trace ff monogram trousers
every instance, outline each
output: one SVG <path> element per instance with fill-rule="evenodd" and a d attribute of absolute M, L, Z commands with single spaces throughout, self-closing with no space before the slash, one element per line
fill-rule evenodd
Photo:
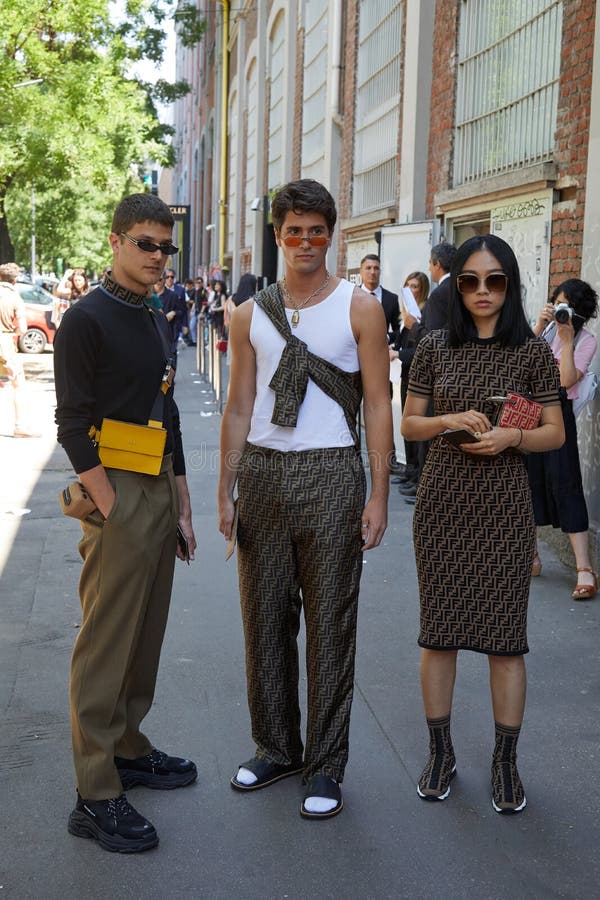
<path fill-rule="evenodd" d="M 139 728 L 152 703 L 171 594 L 175 558 L 178 503 L 176 487 L 170 454 L 164 461 L 161 473 L 157 477 L 107 468 L 107 475 L 116 492 L 116 501 L 106 521 L 97 510 L 82 522 L 83 535 L 78 547 L 84 562 L 79 587 L 83 616 L 71 663 L 70 697 L 73 750 L 79 794 L 89 800 L 109 799 L 123 792 L 114 757 L 136 758 L 151 752 L 152 745 Z"/>
<path fill-rule="evenodd" d="M 319 772 L 342 782 L 348 755 L 348 736 L 353 690 L 357 611 L 360 576 L 362 571 L 361 518 L 365 500 L 365 477 L 361 458 L 354 447 L 282 452 L 246 444 L 238 474 L 239 513 L 238 534 L 238 563 L 242 614 L 245 637 L 248 698 L 253 735 L 258 755 L 281 765 L 303 765 L 305 779 Z M 302 607 L 306 629 L 307 699 L 306 745 L 303 756 L 298 693 L 299 668 L 297 642 Z"/>

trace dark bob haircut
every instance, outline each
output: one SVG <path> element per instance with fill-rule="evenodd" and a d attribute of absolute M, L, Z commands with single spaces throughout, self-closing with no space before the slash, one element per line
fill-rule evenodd
<path fill-rule="evenodd" d="M 128 231 L 133 225 L 147 221 L 154 222 L 167 227 L 173 228 L 174 220 L 169 207 L 157 196 L 147 193 L 138 193 L 126 197 L 119 203 L 114 212 L 111 231 L 116 234 Z"/>
<path fill-rule="evenodd" d="M 332 233 L 337 220 L 337 213 L 334 199 L 327 189 L 320 183 L 311 179 L 302 179 L 284 185 L 274 196 L 271 203 L 271 212 L 273 224 L 276 230 L 280 233 L 286 214 L 291 211 L 295 213 L 312 212 L 320 213 L 325 219 L 328 229 Z"/>
<path fill-rule="evenodd" d="M 240 278 L 237 289 L 233 297 L 234 305 L 238 306 L 242 303 L 251 298 L 256 294 L 257 284 L 257 277 L 251 273 L 245 273 Z"/>
<path fill-rule="evenodd" d="M 576 332 L 591 318 L 597 317 L 598 313 L 598 295 L 588 283 L 581 280 L 573 278 L 563 282 L 556 287 L 549 301 L 554 304 L 561 293 L 563 294 L 570 306 L 579 317 L 579 320 L 573 320 L 573 324 Z"/>
<path fill-rule="evenodd" d="M 478 336 L 475 324 L 464 304 L 457 288 L 457 276 L 464 271 L 465 263 L 472 254 L 482 250 L 487 250 L 496 258 L 502 271 L 508 276 L 506 295 L 494 332 L 496 338 L 501 345 L 513 347 L 522 345 L 533 335 L 525 314 L 522 300 L 520 275 L 517 260 L 511 247 L 502 239 L 494 235 L 477 235 L 467 240 L 459 247 L 452 263 L 449 307 L 448 342 L 450 347 L 458 347 Z"/>

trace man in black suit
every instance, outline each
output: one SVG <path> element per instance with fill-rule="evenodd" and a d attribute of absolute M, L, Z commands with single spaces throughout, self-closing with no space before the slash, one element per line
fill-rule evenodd
<path fill-rule="evenodd" d="M 400 311 L 398 295 L 391 292 L 382 287 L 380 283 L 381 268 L 379 255 L 373 254 L 368 254 L 361 260 L 360 273 L 363 288 L 375 296 L 381 304 L 385 315 L 388 332 L 388 343 L 392 343 L 396 338 L 400 329 Z"/>
<path fill-rule="evenodd" d="M 450 271 L 457 249 L 453 244 L 444 242 L 433 246 L 430 255 L 429 269 L 431 280 L 437 284 L 436 288 L 430 294 L 423 311 L 421 322 L 411 315 L 405 315 L 403 325 L 417 335 L 417 342 L 427 333 L 434 330 L 447 328 L 448 322 L 448 307 L 450 292 Z M 418 442 L 419 469 L 416 477 L 404 481 L 400 479 L 399 490 L 408 503 L 414 503 L 417 487 L 418 478 L 423 467 L 430 442 Z M 434 414 L 431 408 L 430 414 Z"/>
<path fill-rule="evenodd" d="M 391 292 L 382 287 L 380 283 L 381 268 L 379 255 L 374 254 L 368 254 L 361 259 L 360 275 L 363 288 L 375 296 L 382 306 L 385 316 L 388 334 L 388 343 L 392 344 L 398 337 L 400 330 L 400 311 L 398 295 Z M 390 461 L 390 474 L 398 475 L 404 471 L 404 466 L 397 461 L 395 448 L 394 444 L 392 457 Z M 392 386 L 390 382 L 390 394 L 392 394 Z"/>

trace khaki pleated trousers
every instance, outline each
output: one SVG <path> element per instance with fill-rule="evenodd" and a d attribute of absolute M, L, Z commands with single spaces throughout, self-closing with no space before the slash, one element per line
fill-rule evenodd
<path fill-rule="evenodd" d="M 280 452 L 246 444 L 238 474 L 239 511 L 238 562 L 242 614 L 245 636 L 248 698 L 253 735 L 258 755 L 281 765 L 303 765 L 305 778 L 320 772 L 342 781 L 348 756 L 348 738 L 354 679 L 354 666 L 359 583 L 362 570 L 361 518 L 365 497 L 365 478 L 362 460 L 354 447 L 292 452 Z M 306 745 L 304 752 L 300 732 L 299 671 L 297 641 L 302 607 L 306 624 L 307 708 Z"/>
<path fill-rule="evenodd" d="M 152 745 L 140 730 L 140 724 L 151 707 L 170 601 L 175 557 L 178 501 L 170 454 L 164 461 L 161 474 L 153 476 L 108 469 L 107 474 L 116 492 L 115 504 L 106 522 L 97 511 L 82 522 L 83 535 L 78 547 L 84 563 L 79 588 L 83 616 L 71 663 L 70 695 L 73 750 L 78 789 L 82 797 L 94 800 L 111 798 L 121 794 L 122 787 L 113 756 L 135 758 L 151 752 Z"/>

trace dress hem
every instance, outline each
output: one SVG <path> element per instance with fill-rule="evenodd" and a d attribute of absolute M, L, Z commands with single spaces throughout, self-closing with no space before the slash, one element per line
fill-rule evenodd
<path fill-rule="evenodd" d="M 495 656 L 519 656 L 527 654 L 530 651 L 528 647 L 522 650 L 508 651 L 497 651 L 484 649 L 464 644 L 449 646 L 436 646 L 424 642 L 419 639 L 417 642 L 420 647 L 424 649 L 440 651 L 454 651 L 465 650 Z"/>

